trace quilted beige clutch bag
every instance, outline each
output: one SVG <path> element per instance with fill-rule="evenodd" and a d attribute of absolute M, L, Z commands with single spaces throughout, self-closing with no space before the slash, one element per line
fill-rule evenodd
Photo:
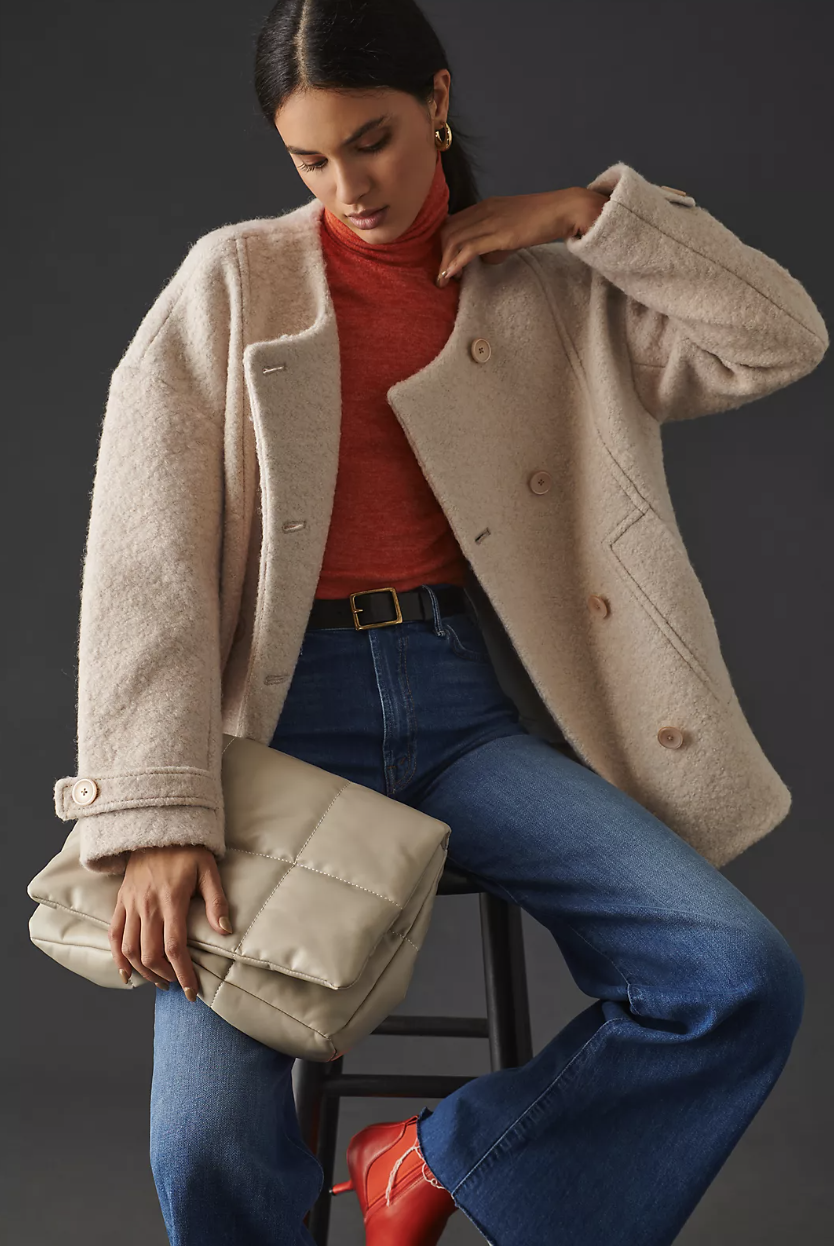
<path fill-rule="evenodd" d="M 428 925 L 447 852 L 449 825 L 386 796 L 256 741 L 225 735 L 222 766 L 227 855 L 218 863 L 234 933 L 224 937 L 209 926 L 202 897 L 193 896 L 187 920 L 188 946 L 204 1002 L 229 1023 L 268 1046 L 294 1056 L 320 1061 L 334 1060 L 372 1031 L 404 998 Z M 28 922 L 32 942 L 65 967 L 103 986 L 124 990 L 148 981 L 136 971 L 125 986 L 111 956 L 108 931 L 122 877 L 91 872 L 80 864 L 77 822 L 61 850 L 29 883 L 27 893 L 38 905 Z"/>

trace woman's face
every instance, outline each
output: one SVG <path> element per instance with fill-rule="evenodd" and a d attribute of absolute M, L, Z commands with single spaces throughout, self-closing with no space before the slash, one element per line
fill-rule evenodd
<path fill-rule="evenodd" d="M 342 92 L 320 89 L 294 93 L 276 113 L 275 124 L 306 186 L 338 218 L 370 244 L 392 242 L 413 223 L 429 191 L 438 160 L 433 131 L 444 124 L 448 111 L 450 76 L 445 68 L 435 74 L 435 90 L 426 108 L 408 93 L 388 89 Z M 382 215 L 363 228 L 351 215 L 384 208 Z"/>

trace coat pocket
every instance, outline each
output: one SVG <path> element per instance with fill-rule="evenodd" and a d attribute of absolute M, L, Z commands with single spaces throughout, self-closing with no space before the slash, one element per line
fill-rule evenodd
<path fill-rule="evenodd" d="M 614 559 L 614 564 L 630 592 L 661 633 L 722 705 L 728 704 L 735 696 L 730 676 L 722 655 L 714 619 L 706 596 L 681 540 L 651 508 L 637 513 L 608 536 L 607 543 Z"/>

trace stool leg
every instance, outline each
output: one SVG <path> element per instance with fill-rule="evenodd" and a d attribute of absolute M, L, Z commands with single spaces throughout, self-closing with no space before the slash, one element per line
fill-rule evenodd
<path fill-rule="evenodd" d="M 491 1065 L 492 1070 L 517 1066 L 517 1046 L 514 1014 L 508 929 L 509 906 L 507 901 L 489 892 L 481 892 L 479 898 L 484 964 L 485 990 Z"/>
<path fill-rule="evenodd" d="M 306 1145 L 316 1154 L 317 1149 L 320 1123 L 321 1106 L 323 1098 L 322 1084 L 326 1073 L 324 1063 L 297 1058 L 292 1070 L 294 1100 L 301 1133 Z"/>
<path fill-rule="evenodd" d="M 337 1095 L 325 1097 L 321 1108 L 319 1142 L 317 1155 L 324 1172 L 324 1180 L 320 1195 L 310 1210 L 308 1227 L 317 1246 L 327 1246 L 328 1241 L 332 1198 L 330 1191 L 334 1180 L 335 1157 L 337 1142 L 340 1100 Z"/>
<path fill-rule="evenodd" d="M 294 1069 L 294 1095 L 301 1133 L 306 1144 L 316 1156 L 322 1166 L 324 1177 L 321 1193 L 305 1218 L 305 1222 L 317 1246 L 327 1246 L 332 1196 L 330 1192 L 333 1182 L 339 1118 L 339 1097 L 324 1095 L 324 1083 L 328 1076 L 342 1073 L 343 1058 L 326 1062 L 297 1060 Z"/>
<path fill-rule="evenodd" d="M 531 1058 L 532 1048 L 520 908 L 491 892 L 480 892 L 479 897 L 484 963 L 486 1001 L 492 1069 L 516 1067 Z"/>
<path fill-rule="evenodd" d="M 509 904 L 508 929 L 510 946 L 511 982 L 514 1000 L 514 1013 L 516 1024 L 517 1057 L 519 1065 L 526 1063 L 533 1058 L 533 1053 L 527 972 L 523 937 L 522 912 L 521 907 Z"/>

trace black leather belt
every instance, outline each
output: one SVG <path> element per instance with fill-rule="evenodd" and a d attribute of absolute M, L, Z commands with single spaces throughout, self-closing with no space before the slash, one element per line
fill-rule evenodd
<path fill-rule="evenodd" d="M 426 587 L 419 586 L 412 589 L 398 591 L 391 587 L 359 591 L 339 599 L 316 599 L 308 619 L 308 628 L 321 628 L 348 627 L 361 630 L 414 620 L 433 620 L 432 602 Z M 431 588 L 437 599 L 441 615 L 466 612 L 468 598 L 463 586 L 445 585 Z"/>

